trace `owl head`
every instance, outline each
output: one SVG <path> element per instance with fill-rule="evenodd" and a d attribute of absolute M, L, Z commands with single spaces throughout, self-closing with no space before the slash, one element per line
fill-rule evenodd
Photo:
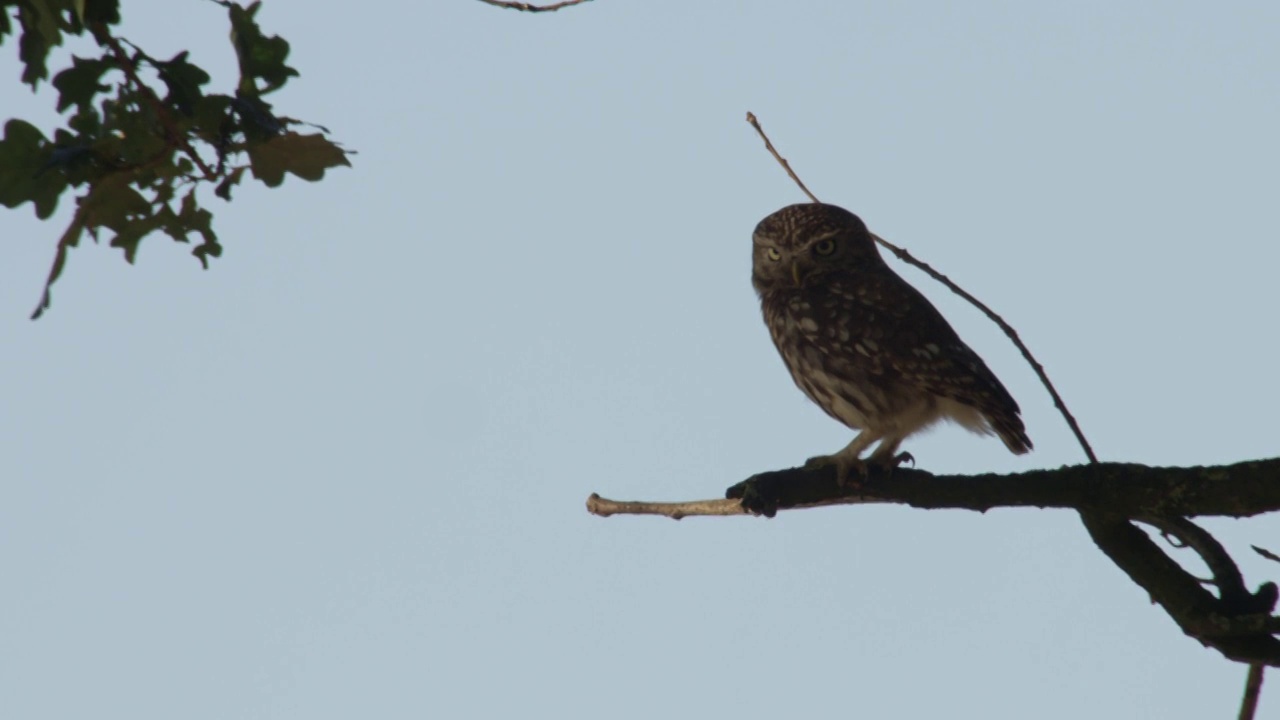
<path fill-rule="evenodd" d="M 884 265 L 866 225 L 855 215 L 837 206 L 819 203 L 806 203 L 785 207 L 761 220 L 753 232 L 753 284 L 759 293 L 773 290 L 798 289 L 810 284 L 821 283 L 824 276 L 861 267 L 876 267 Z"/>

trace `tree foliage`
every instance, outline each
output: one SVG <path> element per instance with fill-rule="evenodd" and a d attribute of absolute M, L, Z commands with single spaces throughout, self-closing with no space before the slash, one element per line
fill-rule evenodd
<path fill-rule="evenodd" d="M 279 115 L 264 97 L 284 86 L 298 71 L 287 64 L 290 46 L 284 38 L 263 33 L 255 18 L 261 2 L 244 6 L 228 0 L 211 0 L 226 9 L 239 68 L 238 85 L 229 93 L 208 92 L 211 77 L 183 51 L 166 60 L 154 57 L 115 32 L 121 21 L 119 0 L 0 0 L 0 46 L 16 35 L 23 82 L 36 91 L 45 80 L 57 91 L 57 108 L 66 122 L 49 135 L 23 119 L 8 119 L 0 139 L 0 203 L 11 209 L 30 201 L 40 219 L 50 218 L 64 193 L 73 191 L 77 210 L 58 242 L 52 266 L 33 319 L 50 306 L 50 289 L 64 267 L 69 249 L 76 246 L 86 231 L 96 242 L 104 236 L 133 263 L 141 240 L 157 230 L 180 242 L 194 242 L 193 254 L 205 268 L 223 249 L 197 190 L 211 184 L 216 195 L 228 202 L 246 172 L 269 187 L 279 186 L 288 172 L 311 182 L 321 179 L 328 168 L 349 164 L 348 152 L 329 139 L 326 128 Z M 49 81 L 49 57 L 66 35 L 90 36 L 100 52 L 96 57 L 75 57 Z"/>

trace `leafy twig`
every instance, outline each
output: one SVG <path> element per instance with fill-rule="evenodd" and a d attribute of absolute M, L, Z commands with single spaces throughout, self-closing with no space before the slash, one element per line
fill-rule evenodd
<path fill-rule="evenodd" d="M 136 69 L 118 39 L 114 37 L 104 25 L 99 24 L 94 34 L 99 41 L 110 49 L 121 70 L 152 107 L 160 123 L 164 126 L 166 141 L 171 145 L 176 145 L 191 159 L 204 175 L 206 180 L 212 180 L 218 177 L 217 173 L 207 165 L 188 141 L 184 133 L 176 127 L 168 110 L 155 93 L 153 89 L 138 76 Z"/>
<path fill-rule="evenodd" d="M 45 310 L 49 308 L 51 301 L 51 287 L 63 270 L 69 248 L 76 246 L 86 226 L 86 213 L 82 198 L 82 203 L 77 209 L 71 222 L 59 240 L 53 261 L 48 276 L 44 285 L 40 301 L 30 317 L 31 320 L 39 319 Z"/>

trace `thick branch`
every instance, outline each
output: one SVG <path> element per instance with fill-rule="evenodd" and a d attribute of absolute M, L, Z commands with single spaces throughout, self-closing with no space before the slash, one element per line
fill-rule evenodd
<path fill-rule="evenodd" d="M 876 473 L 856 487 L 840 487 L 831 468 L 798 468 L 760 473 L 728 489 L 727 499 L 678 502 L 613 501 L 593 494 L 586 506 L 595 515 L 634 514 L 661 515 L 676 518 L 704 515 L 774 514 L 777 510 L 839 504 L 895 503 L 930 509 L 962 509 L 982 511 L 997 507 L 1053 507 L 1106 512 L 1140 519 L 1185 516 L 1248 516 L 1280 510 L 1280 458 L 1205 467 L 1150 467 L 1136 464 L 1102 463 L 1002 475 L 938 475 L 908 468 L 897 468 L 890 479 Z"/>
<path fill-rule="evenodd" d="M 947 476 L 906 468 L 897 468 L 890 479 L 876 473 L 855 488 L 840 488 L 832 468 L 799 468 L 761 473 L 729 489 L 726 497 L 741 498 L 747 511 L 770 515 L 774 510 L 828 504 L 896 503 L 931 509 L 948 508 L 984 511 L 996 507 L 1051 507 L 1102 511 L 1130 517 L 1155 517 L 1221 515 L 1241 517 L 1280 510 L 1280 458 L 1208 467 L 1154 467 L 1122 463 L 1099 463 L 1003 475 Z"/>
<path fill-rule="evenodd" d="M 796 468 L 759 474 L 726 490 L 727 500 L 684 503 L 615 502 L 592 494 L 587 507 L 593 514 L 656 514 L 676 518 L 696 515 L 761 514 L 772 516 L 777 510 L 831 504 L 898 503 L 924 508 L 947 508 L 983 511 L 995 507 L 1053 507 L 1077 509 L 1096 545 L 1173 618 L 1183 631 L 1231 659 L 1252 664 L 1280 665 L 1280 619 L 1271 615 L 1278 598 L 1275 583 L 1266 583 L 1249 593 L 1233 560 L 1215 539 L 1184 516 L 1213 515 L 1245 516 L 1280 510 L 1280 457 L 1216 467 L 1156 468 L 1133 464 L 1101 463 L 1005 475 L 942 476 L 907 468 L 894 469 L 891 477 L 875 471 L 854 487 L 841 487 L 832 468 Z M 1132 517 L 1173 535 L 1200 554 L 1209 566 L 1219 591 L 1217 598 L 1131 522 Z"/>
<path fill-rule="evenodd" d="M 1216 649 L 1230 659 L 1250 664 L 1280 665 L 1280 640 L 1273 635 L 1280 631 L 1280 622 L 1269 615 L 1276 602 L 1276 585 L 1267 582 L 1254 594 L 1246 593 L 1247 599 L 1227 596 L 1216 598 L 1177 563 L 1166 555 L 1148 535 L 1124 518 L 1100 512 L 1082 512 L 1081 517 L 1095 544 L 1136 583 L 1149 593 L 1152 600 L 1162 606 L 1186 634 Z"/>
<path fill-rule="evenodd" d="M 1236 661 L 1280 667 L 1280 617 L 1271 616 L 1280 593 L 1274 583 L 1265 583 L 1250 593 L 1233 559 L 1213 537 L 1185 517 L 1205 515 L 1246 516 L 1280 510 L 1280 457 L 1213 467 L 1159 468 L 1120 463 L 1101 463 L 1004 475 L 946 476 L 900 467 L 889 476 L 875 470 L 855 487 L 838 484 L 833 468 L 797 468 L 758 474 L 726 490 L 727 499 L 680 503 L 618 502 L 592 495 L 586 506 L 594 515 L 653 514 L 677 518 L 698 515 L 775 514 L 778 510 L 836 504 L 897 503 L 932 509 L 946 508 L 982 511 L 996 507 L 1049 507 L 1077 509 L 1096 545 L 1173 618 L 1184 632 Z M 1178 539 L 1200 555 L 1213 573 L 1217 596 L 1160 549 L 1132 520 L 1142 521 Z"/>

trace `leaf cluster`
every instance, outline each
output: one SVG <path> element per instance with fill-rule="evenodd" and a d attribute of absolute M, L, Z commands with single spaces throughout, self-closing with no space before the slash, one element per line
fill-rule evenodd
<path fill-rule="evenodd" d="M 133 263 L 141 240 L 157 230 L 180 242 L 196 241 L 192 253 L 207 269 L 209 259 L 219 257 L 223 249 L 212 226 L 212 213 L 201 205 L 199 187 L 212 184 L 215 195 L 228 201 L 247 170 L 267 187 L 279 187 L 287 173 L 315 182 L 331 167 L 349 164 L 349 152 L 330 139 L 325 128 L 278 115 L 266 98 L 299 73 L 286 63 L 291 47 L 283 37 L 264 34 L 256 19 L 260 1 L 246 6 L 227 0 L 212 0 L 226 10 L 240 74 L 234 92 L 208 92 L 211 76 L 183 51 L 167 59 L 156 58 L 117 34 L 120 17 L 119 0 L 0 0 L 0 46 L 16 34 L 23 81 L 35 91 L 49 76 L 48 57 L 67 35 L 90 36 L 99 50 L 96 56 L 76 57 L 50 81 L 66 124 L 48 135 L 24 119 L 8 119 L 0 139 L 0 204 L 12 209 L 29 201 L 40 219 L 51 217 L 64 193 L 73 192 L 77 209 L 59 244 L 34 320 L 50 305 L 50 288 L 62 272 L 69 248 L 75 247 L 86 232 L 97 242 L 104 236 Z M 297 132 L 300 125 L 319 132 Z"/>

